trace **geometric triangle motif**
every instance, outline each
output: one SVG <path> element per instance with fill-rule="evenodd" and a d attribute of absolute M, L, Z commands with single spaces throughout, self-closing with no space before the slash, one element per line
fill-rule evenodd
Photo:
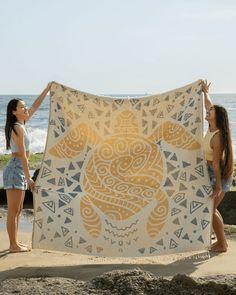
<path fill-rule="evenodd" d="M 179 218 L 175 218 L 177 219 L 173 220 L 173 224 L 180 225 L 180 223 Z"/>
<path fill-rule="evenodd" d="M 180 172 L 181 171 L 178 171 L 174 173 L 173 172 L 172 176 L 176 181 L 178 177 L 178 176 Z"/>
<path fill-rule="evenodd" d="M 196 178 L 195 176 L 191 174 L 189 178 L 189 181 L 192 181 L 197 180 L 197 176 Z"/>
<path fill-rule="evenodd" d="M 71 199 L 68 195 L 64 194 L 59 194 L 60 199 L 66 202 L 66 203 L 70 203 L 71 201 Z"/>
<path fill-rule="evenodd" d="M 203 243 L 204 243 L 204 241 L 201 235 L 200 235 L 198 239 L 197 240 Z"/>
<path fill-rule="evenodd" d="M 204 230 L 210 223 L 209 221 L 205 220 L 201 220 L 202 229 Z"/>
<path fill-rule="evenodd" d="M 58 186 L 65 186 L 65 182 L 64 178 L 60 177 L 58 182 Z"/>
<path fill-rule="evenodd" d="M 73 208 L 66 208 L 68 209 L 64 209 L 64 212 L 69 214 L 73 216 L 74 215 L 73 212 L 74 214 Z"/>
<path fill-rule="evenodd" d="M 86 240 L 84 238 L 80 237 L 79 241 L 79 245 L 80 244 L 86 243 Z"/>
<path fill-rule="evenodd" d="M 172 239 L 171 238 L 169 248 L 172 249 L 177 248 L 178 247 L 178 243 L 176 242 Z"/>
<path fill-rule="evenodd" d="M 177 230 L 173 233 L 178 237 L 179 239 L 183 230 L 183 228 L 181 228 Z"/>
<path fill-rule="evenodd" d="M 50 216 L 48 216 L 47 223 L 50 223 L 54 221 Z"/>
<path fill-rule="evenodd" d="M 203 204 L 203 203 L 195 201 L 192 201 L 190 204 L 190 212 L 191 214 L 200 208 Z"/>
<path fill-rule="evenodd" d="M 186 181 L 187 180 L 186 177 L 186 172 L 182 172 L 180 176 L 180 180 Z"/>
<path fill-rule="evenodd" d="M 41 242 L 41 241 L 46 239 L 45 235 L 43 234 L 42 234 L 40 239 L 39 242 Z"/>
<path fill-rule="evenodd" d="M 181 206 L 187 208 L 187 199 L 186 199 L 180 203 L 178 204 Z"/>
<path fill-rule="evenodd" d="M 54 213 L 55 213 L 55 203 L 52 201 L 48 201 L 46 202 L 42 202 L 43 205 L 48 209 Z"/>
<path fill-rule="evenodd" d="M 184 239 L 189 240 L 189 237 L 187 233 L 181 238 Z"/>
<path fill-rule="evenodd" d="M 187 187 L 182 183 L 180 183 L 179 190 L 180 191 L 187 190 Z"/>
<path fill-rule="evenodd" d="M 65 223 L 70 223 L 71 222 L 71 218 L 70 220 L 67 216 L 64 223 L 67 224 Z"/>
<path fill-rule="evenodd" d="M 191 222 L 192 224 L 197 225 L 197 218 L 195 217 Z"/>
<path fill-rule="evenodd" d="M 204 177 L 204 174 L 203 165 L 198 165 L 200 166 L 195 167 L 195 171 L 201 176 Z"/>
<path fill-rule="evenodd" d="M 211 186 L 203 185 L 203 188 L 204 190 L 208 195 L 212 193 L 212 187 Z"/>
<path fill-rule="evenodd" d="M 61 228 L 63 236 L 66 236 L 68 234 L 69 230 L 66 228 L 62 226 L 61 227 Z"/>
<path fill-rule="evenodd" d="M 49 169 L 45 167 L 44 166 L 41 174 L 41 178 L 43 178 L 51 174 L 52 171 Z"/>
<path fill-rule="evenodd" d="M 175 215 L 181 212 L 181 210 L 176 208 L 172 208 L 171 211 L 171 216 Z"/>
<path fill-rule="evenodd" d="M 156 244 L 162 246 L 164 245 L 163 239 L 162 239 L 158 241 L 157 240 Z"/>
<path fill-rule="evenodd" d="M 40 220 L 36 220 L 35 223 L 39 226 L 37 227 L 42 228 L 43 220 L 44 219 L 38 219 Z"/>
<path fill-rule="evenodd" d="M 60 207 L 67 205 L 67 203 L 63 202 L 59 199 L 58 202 L 58 208 L 62 208 Z"/>
<path fill-rule="evenodd" d="M 198 191 L 196 193 L 197 196 L 203 198 L 204 198 L 204 195 L 202 191 L 200 190 L 202 189 L 198 189 Z"/>
<path fill-rule="evenodd" d="M 73 241 L 71 236 L 65 243 L 64 245 L 67 247 L 72 248 L 73 248 Z"/>
<path fill-rule="evenodd" d="M 54 237 L 54 238 L 58 238 L 62 236 L 57 232 L 55 232 Z"/>

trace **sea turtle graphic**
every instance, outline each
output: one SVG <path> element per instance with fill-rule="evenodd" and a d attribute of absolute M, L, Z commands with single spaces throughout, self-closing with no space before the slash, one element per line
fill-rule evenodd
<path fill-rule="evenodd" d="M 60 158 L 74 158 L 84 151 L 87 145 L 94 146 L 87 161 L 84 176 L 82 181 L 84 194 L 80 201 L 80 211 L 86 231 L 94 238 L 100 237 L 102 226 L 100 215 L 102 214 L 114 221 L 124 221 L 138 213 L 144 208 L 152 202 L 153 206 L 146 222 L 146 229 L 148 234 L 151 238 L 155 238 L 164 226 L 169 210 L 169 205 L 168 198 L 162 186 L 165 176 L 164 162 L 158 141 L 163 140 L 172 145 L 178 148 L 189 150 L 199 149 L 200 145 L 191 134 L 178 124 L 167 121 L 158 126 L 151 135 L 146 138 L 140 134 L 136 117 L 132 112 L 127 110 L 119 113 L 116 118 L 115 122 L 113 135 L 107 136 L 103 139 L 99 137 L 93 129 L 87 123 L 82 123 L 75 127 L 63 138 L 50 149 L 49 153 L 55 157 Z"/>

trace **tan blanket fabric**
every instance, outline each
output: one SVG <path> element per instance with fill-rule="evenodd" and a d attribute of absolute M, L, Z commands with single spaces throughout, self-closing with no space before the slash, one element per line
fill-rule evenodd
<path fill-rule="evenodd" d="M 203 105 L 200 80 L 189 85 L 161 94 L 138 98 L 117 99 L 85 93 L 56 83 L 52 85 L 50 115 L 47 142 L 44 158 L 39 174 L 34 195 L 35 215 L 33 238 L 33 247 L 104 256 L 146 256 L 206 249 L 210 243 L 212 211 L 211 189 L 208 177 L 201 144 L 203 133 Z"/>

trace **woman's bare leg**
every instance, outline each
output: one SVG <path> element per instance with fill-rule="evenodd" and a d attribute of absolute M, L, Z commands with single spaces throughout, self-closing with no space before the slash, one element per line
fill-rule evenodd
<path fill-rule="evenodd" d="M 10 246 L 9 248 L 10 252 L 21 252 L 28 251 L 28 248 L 19 244 L 17 240 L 18 227 L 19 223 L 19 217 L 23 202 L 24 198 L 25 191 L 24 191 L 17 189 L 8 189 L 7 192 L 8 215 L 7 218 L 7 229 L 9 238 Z"/>
<path fill-rule="evenodd" d="M 217 238 L 217 242 L 216 242 L 212 245 L 211 250 L 217 252 L 226 252 L 228 246 L 224 232 L 224 226 L 223 219 L 220 213 L 217 209 L 217 208 L 223 199 L 224 197 L 224 192 L 222 192 L 219 196 L 215 197 L 214 202 L 213 224 L 213 228 Z"/>

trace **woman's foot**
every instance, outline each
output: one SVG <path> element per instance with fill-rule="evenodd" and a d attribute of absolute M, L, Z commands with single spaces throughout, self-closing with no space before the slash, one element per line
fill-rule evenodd
<path fill-rule="evenodd" d="M 30 247 L 29 246 L 25 244 L 20 241 L 17 243 L 19 246 L 25 247 L 30 249 Z"/>
<path fill-rule="evenodd" d="M 210 249 L 210 251 L 215 252 L 227 252 L 228 245 L 227 243 L 222 245 L 219 245 L 218 242 L 216 242 L 213 244 L 212 245 Z"/>
<path fill-rule="evenodd" d="M 31 249 L 26 246 L 23 246 L 19 244 L 19 245 L 14 246 L 16 247 L 10 247 L 9 249 L 10 253 L 14 253 L 27 252 L 31 251 Z"/>

